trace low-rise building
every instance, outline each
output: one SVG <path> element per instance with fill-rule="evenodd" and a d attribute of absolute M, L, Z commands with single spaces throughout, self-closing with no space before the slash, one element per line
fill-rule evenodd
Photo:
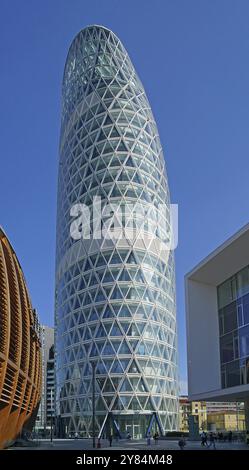
<path fill-rule="evenodd" d="M 243 403 L 229 402 L 219 402 L 189 401 L 188 396 L 182 396 L 179 401 L 180 405 L 179 412 L 179 428 L 181 432 L 189 432 L 189 420 L 190 416 L 195 416 L 195 422 L 198 421 L 199 431 L 241 431 L 245 430 L 245 420 L 244 407 Z"/>
<path fill-rule="evenodd" d="M 211 413 L 207 415 L 207 430 L 216 432 L 231 431 L 240 431 L 240 432 L 245 430 L 245 425 L 244 410 L 238 410 L 238 412 L 230 411 L 222 411 L 218 411 Z"/>

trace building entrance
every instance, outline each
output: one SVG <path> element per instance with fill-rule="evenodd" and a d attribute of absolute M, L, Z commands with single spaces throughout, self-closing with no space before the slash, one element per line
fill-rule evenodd
<path fill-rule="evenodd" d="M 129 433 L 132 439 L 141 439 L 142 437 L 142 435 L 140 425 L 132 424 L 128 424 L 130 425 L 126 425 L 126 434 L 128 434 Z"/>

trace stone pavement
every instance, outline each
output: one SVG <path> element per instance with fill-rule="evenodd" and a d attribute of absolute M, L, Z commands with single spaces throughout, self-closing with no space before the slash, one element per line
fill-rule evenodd
<path fill-rule="evenodd" d="M 179 450 L 178 444 L 178 440 L 159 440 L 157 445 L 154 444 L 154 440 L 149 447 L 145 439 L 139 440 L 125 440 L 119 440 L 118 442 L 114 440 L 111 449 L 107 440 L 101 440 L 101 450 L 108 450 L 114 449 L 119 450 L 123 450 L 131 452 L 137 450 Z M 52 443 L 48 440 L 42 440 L 37 443 L 37 447 L 28 448 L 18 447 L 13 447 L 12 450 L 81 450 L 81 451 L 93 449 L 92 444 L 92 440 L 88 439 L 55 439 Z M 218 443 L 216 445 L 217 450 L 249 450 L 249 447 L 243 443 Z M 191 450 L 212 451 L 212 449 L 203 448 L 199 441 L 188 441 L 185 450 Z"/>

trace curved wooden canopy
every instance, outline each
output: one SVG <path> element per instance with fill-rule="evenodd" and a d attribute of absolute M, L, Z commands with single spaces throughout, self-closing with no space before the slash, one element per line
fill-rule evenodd
<path fill-rule="evenodd" d="M 40 402 L 42 369 L 38 318 L 32 307 L 25 280 L 22 270 L 15 253 L 3 230 L 0 227 L 0 448 L 4 447 L 14 440 L 24 427 L 28 427 L 32 417 L 37 409 Z"/>

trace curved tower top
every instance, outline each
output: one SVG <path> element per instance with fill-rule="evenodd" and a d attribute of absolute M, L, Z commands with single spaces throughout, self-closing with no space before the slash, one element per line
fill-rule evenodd
<path fill-rule="evenodd" d="M 64 70 L 62 91 L 63 99 L 62 122 L 68 115 L 77 103 L 81 101 L 82 97 L 86 92 L 86 87 L 91 82 L 98 77 L 103 77 L 104 79 L 113 78 L 118 74 L 117 79 L 124 80 L 134 78 L 138 82 L 138 77 L 129 57 L 127 52 L 118 37 L 110 30 L 103 26 L 91 25 L 81 30 L 75 37 L 70 46 L 67 57 Z M 108 63 L 101 62 L 95 58 L 100 58 L 103 53 L 105 57 L 109 53 L 110 55 Z M 80 42 L 86 45 L 82 48 L 78 46 Z M 116 48 L 115 59 L 113 53 Z M 140 83 L 142 91 L 144 87 Z M 130 78 L 127 74 L 131 74 Z"/>
<path fill-rule="evenodd" d="M 157 128 L 147 97 L 126 50 L 115 34 L 101 26 L 91 26 L 80 31 L 70 46 L 64 72 L 62 95 L 62 112 L 58 190 L 57 227 L 56 301 L 57 394 L 60 414 L 68 431 L 75 431 L 90 436 L 92 411 L 91 386 L 92 364 L 96 365 L 96 408 L 98 431 L 103 434 L 111 425 L 113 432 L 122 435 L 127 431 L 142 437 L 154 425 L 161 433 L 177 428 L 178 399 L 174 259 L 172 250 L 165 250 L 171 229 L 170 202 L 164 159 Z M 88 227 L 88 208 L 91 222 Z"/>

